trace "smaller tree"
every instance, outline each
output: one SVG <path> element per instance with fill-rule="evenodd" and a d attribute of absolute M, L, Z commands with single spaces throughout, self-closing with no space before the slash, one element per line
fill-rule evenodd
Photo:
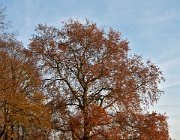
<path fill-rule="evenodd" d="M 0 138 L 3 139 L 10 139 L 8 138 L 15 139 L 13 138 L 19 139 L 21 138 L 30 140 L 34 138 L 37 139 L 44 139 L 45 134 L 47 139 L 47 131 L 51 126 L 49 122 L 49 109 L 45 106 L 44 102 L 46 98 L 41 91 L 41 85 L 42 83 L 38 72 L 32 59 L 26 55 L 25 51 L 22 47 L 20 43 L 14 39 L 12 35 L 6 35 L 6 39 L 1 38 L 0 45 L 1 43 L 0 50 Z"/>

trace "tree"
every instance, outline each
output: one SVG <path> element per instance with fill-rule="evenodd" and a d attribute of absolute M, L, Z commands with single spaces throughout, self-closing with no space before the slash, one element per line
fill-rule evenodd
<path fill-rule="evenodd" d="M 2 34 L 5 29 L 7 29 L 8 25 L 9 22 L 5 20 L 7 19 L 4 17 L 6 17 L 4 13 L 4 12 L 6 8 L 1 6 L 0 7 L 0 33 Z"/>
<path fill-rule="evenodd" d="M 26 58 L 17 42 L 8 42 L 11 46 L 3 48 L 1 46 L 0 55 L 0 112 L 0 120 L 2 128 L 0 138 L 3 137 L 13 138 L 23 136 L 27 138 L 30 137 L 27 135 L 32 135 L 31 131 L 35 130 L 40 132 L 44 128 L 50 127 L 48 120 L 48 110 L 45 106 L 43 102 L 45 100 L 45 96 L 42 93 L 40 88 L 41 82 L 38 72 L 35 66 L 31 61 Z M 35 133 L 32 134 L 35 136 Z"/>
<path fill-rule="evenodd" d="M 166 120 L 168 118 L 163 115 L 155 112 L 143 114 L 136 113 L 135 115 L 133 112 L 122 112 L 118 114 L 116 120 L 120 125 L 123 130 L 125 135 L 130 134 L 133 139 L 144 140 L 157 140 L 163 140 L 168 139 L 168 128 Z"/>
<path fill-rule="evenodd" d="M 35 138 L 36 140 L 38 135 L 39 139 L 43 138 L 42 139 L 44 140 L 44 136 L 41 135 L 47 135 L 48 130 L 51 126 L 49 122 L 49 114 L 47 106 L 44 105 L 45 97 L 41 92 L 41 88 L 42 82 L 40 76 L 33 60 L 27 55 L 25 50 L 27 50 L 22 47 L 21 43 L 16 40 L 13 34 L 5 32 L 3 27 L 0 26 L 0 29 L 4 30 L 4 31 L 1 31 L 0 38 L 0 140 L 19 139 L 27 139 L 29 140 Z M 4 26 L 3 21 L 2 20 L 2 25 Z"/>
<path fill-rule="evenodd" d="M 158 67 L 150 61 L 145 62 L 139 55 L 129 56 L 129 50 L 128 41 L 121 38 L 121 34 L 112 29 L 111 28 L 107 34 L 103 29 L 97 27 L 97 25 L 88 21 L 84 24 L 77 21 L 70 20 L 65 22 L 63 28 L 59 29 L 45 25 L 39 25 L 36 30 L 37 34 L 31 39 L 30 48 L 31 55 L 36 59 L 37 65 L 44 81 L 44 91 L 49 97 L 49 105 L 52 109 L 52 121 L 54 125 L 54 131 L 62 139 L 85 140 L 106 140 L 110 139 L 112 140 L 134 138 L 144 139 L 148 140 L 151 139 L 149 136 L 154 134 L 159 137 L 151 137 L 158 140 L 162 136 L 164 140 L 168 139 L 168 131 L 166 119 L 166 116 L 155 113 L 148 113 L 145 108 L 156 103 L 163 92 L 158 88 L 158 84 L 165 80 L 162 73 Z M 143 119 L 143 123 L 139 121 Z"/>

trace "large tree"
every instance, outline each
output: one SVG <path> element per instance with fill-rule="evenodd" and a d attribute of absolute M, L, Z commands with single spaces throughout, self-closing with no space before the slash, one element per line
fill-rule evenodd
<path fill-rule="evenodd" d="M 32 55 L 36 60 L 38 66 L 44 81 L 44 93 L 49 96 L 48 104 L 52 109 L 52 123 L 54 124 L 54 128 L 52 136 L 57 136 L 62 139 L 85 140 L 108 140 L 127 139 L 129 138 L 147 140 L 154 139 L 152 140 L 168 139 L 168 129 L 165 115 L 159 114 L 154 112 L 150 113 L 146 110 L 148 106 L 156 103 L 163 92 L 158 88 L 158 84 L 165 80 L 161 72 L 157 65 L 148 60 L 148 61 L 143 60 L 140 56 L 136 55 L 130 56 L 129 51 L 128 41 L 122 39 L 120 33 L 111 29 L 106 33 L 102 28 L 98 28 L 96 24 L 88 21 L 84 24 L 77 21 L 70 20 L 64 23 L 64 25 L 61 30 L 54 27 L 49 27 L 46 25 L 39 25 L 36 30 L 37 34 L 35 34 L 31 40 L 30 47 L 30 51 Z"/>

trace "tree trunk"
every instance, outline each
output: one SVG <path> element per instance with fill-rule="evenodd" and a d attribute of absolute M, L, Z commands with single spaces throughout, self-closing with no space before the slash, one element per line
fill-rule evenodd
<path fill-rule="evenodd" d="M 88 104 L 87 93 L 85 92 L 83 96 L 83 108 L 84 122 L 84 133 L 83 140 L 88 140 L 89 138 L 89 132 L 90 134 L 89 130 L 88 126 L 89 128 L 88 123 Z"/>
<path fill-rule="evenodd" d="M 8 140 L 8 133 L 6 131 L 5 136 L 5 140 Z"/>
<path fill-rule="evenodd" d="M 11 140 L 15 139 L 13 138 L 14 136 L 13 137 L 14 131 L 14 126 L 12 122 L 11 127 Z"/>
<path fill-rule="evenodd" d="M 6 131 L 6 126 L 5 123 L 3 129 L 0 133 L 0 140 L 2 140 L 4 135 L 5 135 Z"/>

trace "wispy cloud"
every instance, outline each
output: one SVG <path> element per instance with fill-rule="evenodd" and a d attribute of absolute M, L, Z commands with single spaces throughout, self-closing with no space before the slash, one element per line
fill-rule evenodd
<path fill-rule="evenodd" d="M 143 25 L 144 24 L 150 25 L 153 24 L 164 24 L 164 23 L 166 24 L 173 21 L 177 19 L 178 15 L 177 11 L 170 9 L 170 10 L 168 9 L 164 11 L 161 11 L 159 8 L 159 11 L 147 11 L 145 15 L 144 13 L 144 19 L 141 21 Z"/>
<path fill-rule="evenodd" d="M 163 89 L 165 89 L 174 88 L 179 86 L 180 88 L 180 66 L 179 68 L 180 64 L 180 57 L 173 58 L 173 55 L 172 58 L 168 59 L 167 57 L 166 60 L 160 64 L 161 69 L 163 69 L 163 72 L 167 80 L 166 81 L 163 85 Z M 179 92 L 178 94 L 180 94 Z"/>

